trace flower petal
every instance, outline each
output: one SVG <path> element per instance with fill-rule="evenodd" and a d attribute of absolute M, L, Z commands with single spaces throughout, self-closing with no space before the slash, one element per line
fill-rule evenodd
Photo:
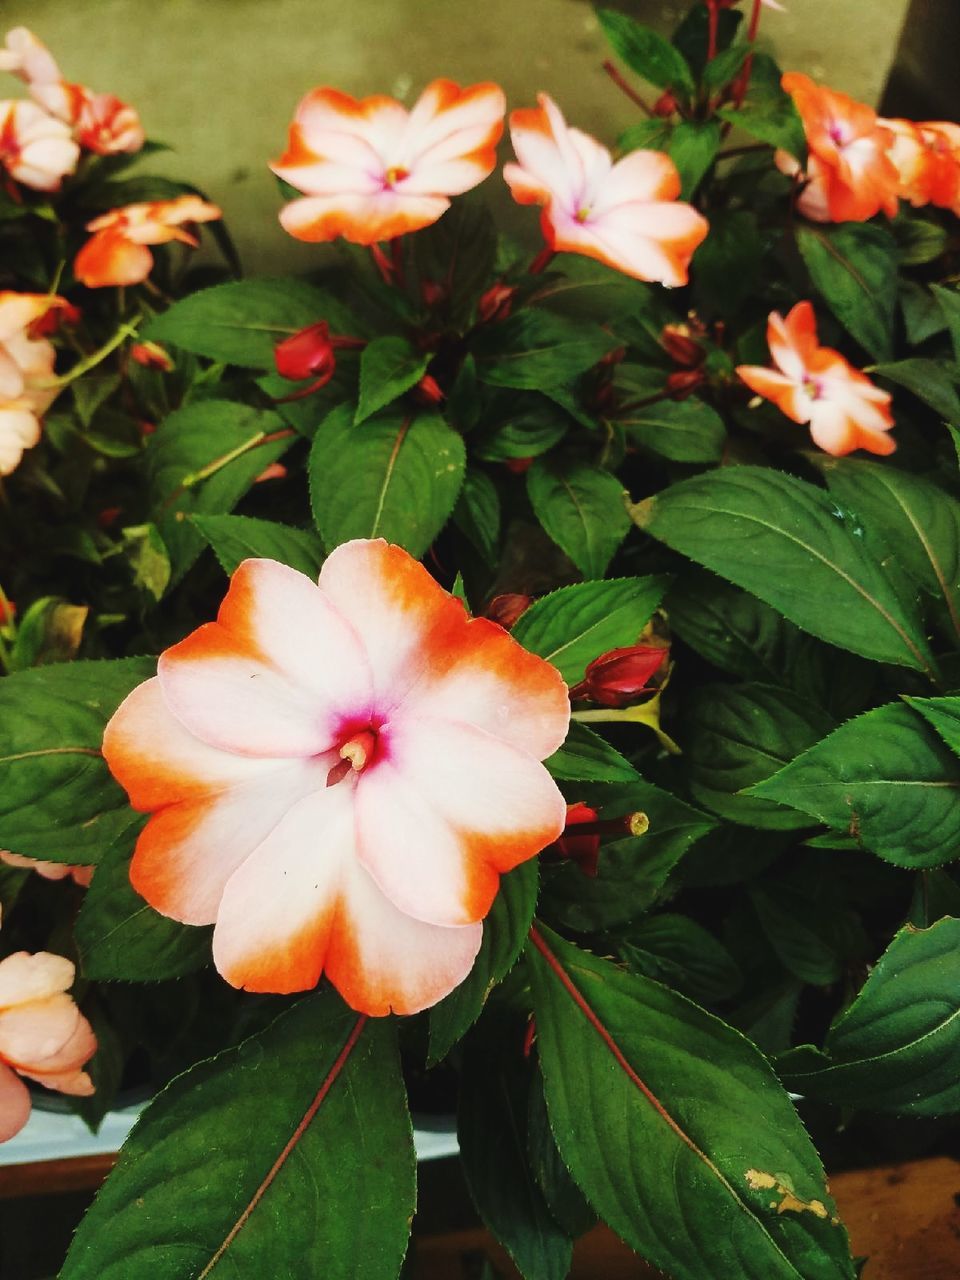
<path fill-rule="evenodd" d="M 10 1067 L 0 1061 L 0 1142 L 5 1142 L 21 1130 L 28 1120 L 31 1109 L 31 1101 L 28 1089 Z"/>
<path fill-rule="evenodd" d="M 18 952 L 0 960 L 0 1010 L 43 999 L 67 990 L 73 983 L 75 968 L 71 961 L 63 957 L 45 952 L 32 953 Z"/>
<path fill-rule="evenodd" d="M 809 397 L 803 394 L 802 386 L 785 375 L 762 366 L 737 366 L 736 373 L 753 391 L 774 403 L 783 413 L 794 421 L 801 424 L 809 421 Z"/>
<path fill-rule="evenodd" d="M 74 262 L 74 274 L 81 283 L 91 288 L 135 285 L 148 278 L 153 266 L 153 258 L 148 247 L 131 243 L 120 231 L 106 229 L 95 233 L 80 250 Z"/>
<path fill-rule="evenodd" d="M 365 245 L 391 239 L 423 228 L 437 221 L 450 206 L 450 201 L 442 196 L 408 195 L 385 187 L 373 195 L 339 194 L 307 197 L 290 203 L 280 212 L 280 221 L 285 230 L 294 237 L 308 242 L 326 242 L 342 236 L 350 242 Z"/>

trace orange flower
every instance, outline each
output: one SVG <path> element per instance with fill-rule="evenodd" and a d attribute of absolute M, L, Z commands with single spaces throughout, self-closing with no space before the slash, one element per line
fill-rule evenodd
<path fill-rule="evenodd" d="M 842 93 L 818 86 L 808 77 L 799 73 L 786 73 L 782 79 L 783 88 L 792 96 L 803 123 L 809 150 L 805 186 L 796 204 L 801 213 L 816 222 L 866 221 L 881 210 L 893 218 L 898 210 L 899 175 L 889 153 L 894 141 L 893 134 L 881 125 L 874 110 Z M 776 153 L 776 163 L 783 173 L 796 174 L 800 167 L 795 158 L 782 151 Z"/>
<path fill-rule="evenodd" d="M 584 254 L 638 279 L 676 286 L 687 283 L 690 258 L 708 233 L 708 222 L 690 205 L 677 200 L 682 187 L 675 165 L 663 152 L 636 150 L 614 164 L 610 152 L 588 134 L 568 127 L 557 105 L 545 94 L 539 94 L 539 108 L 516 110 L 510 116 L 510 134 L 519 163 L 506 164 L 503 174 L 517 203 L 543 205 L 542 230 L 549 249 Z"/>
<path fill-rule="evenodd" d="M 495 147 L 501 136 L 505 102 L 502 90 L 493 83 L 481 83 L 462 89 L 451 80 L 439 79 L 428 85 L 410 112 L 391 97 L 376 96 L 358 100 L 332 88 L 316 88 L 301 101 L 290 129 L 287 151 L 269 167 L 282 179 L 306 194 L 283 208 L 279 221 L 297 239 L 314 242 L 343 238 L 367 246 L 426 227 L 436 221 L 450 205 L 449 197 L 471 189 L 487 177 L 495 165 Z"/>
<path fill-rule="evenodd" d="M 80 151 L 67 126 L 33 102 L 22 100 L 0 101 L 0 164 L 15 181 L 36 190 L 51 192 L 58 190 L 64 177 L 73 172 L 79 159 Z"/>
<path fill-rule="evenodd" d="M 54 309 L 72 310 L 65 299 L 56 296 L 0 291 L 0 476 L 12 474 L 20 462 L 23 452 L 37 444 L 41 434 L 40 417 L 57 395 L 57 388 L 49 386 L 54 374 L 55 348 L 45 337 L 36 336 L 37 324 Z"/>
<path fill-rule="evenodd" d="M 879 122 L 892 133 L 894 140 L 890 156 L 898 172 L 900 183 L 899 194 L 917 208 L 930 203 L 960 213 L 960 125 L 949 122 L 913 122 L 902 119 L 886 119 Z"/>
<path fill-rule="evenodd" d="M 894 424 L 890 408 L 891 396 L 877 387 L 838 352 L 818 345 L 815 315 L 810 301 L 799 302 L 784 319 L 778 312 L 769 314 L 768 345 L 777 369 L 741 365 L 736 372 L 751 389 L 772 402 L 793 421 L 809 425 L 812 439 L 820 448 L 838 457 L 860 448 L 880 456 L 892 453 L 896 446 L 888 432 Z"/>
<path fill-rule="evenodd" d="M 121 286 L 138 284 L 147 279 L 153 266 L 153 257 L 147 246 L 176 240 L 195 248 L 199 242 L 197 237 L 183 228 L 183 224 L 211 221 L 223 217 L 220 209 L 195 195 L 189 194 L 169 200 L 135 204 L 110 211 L 87 224 L 87 229 L 95 233 L 79 252 L 74 265 L 74 272 L 78 280 L 89 287 Z"/>

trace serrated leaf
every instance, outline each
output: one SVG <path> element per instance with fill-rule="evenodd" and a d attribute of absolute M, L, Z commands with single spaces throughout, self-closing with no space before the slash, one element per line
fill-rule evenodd
<path fill-rule="evenodd" d="M 960 1110 L 960 920 L 945 918 L 926 929 L 902 928 L 872 970 L 855 1000 L 831 1025 L 822 1052 L 805 1045 L 778 1058 L 777 1068 L 786 1086 L 814 1098 L 857 1109 L 888 1111 L 911 1116 L 938 1116 Z"/>
<path fill-rule="evenodd" d="M 626 509 L 622 484 L 612 473 L 600 467 L 578 462 L 551 458 L 537 458 L 527 473 L 527 492 L 536 515 L 548 535 L 573 562 L 586 578 L 601 578 L 614 554 L 630 528 L 630 519 Z"/>
<path fill-rule="evenodd" d="M 708 1002 L 729 998 L 736 994 L 742 982 L 742 975 L 730 952 L 706 929 L 688 917 L 670 912 L 662 912 L 636 922 L 630 929 L 629 942 L 621 948 L 622 957 L 633 971 L 664 982 L 694 999 Z"/>
<path fill-rule="evenodd" d="M 461 493 L 453 512 L 453 521 L 490 567 L 496 565 L 500 536 L 500 500 L 496 485 L 486 473 L 475 468 L 468 468 Z"/>
<path fill-rule="evenodd" d="M 918 715 L 900 702 L 879 707 L 847 722 L 776 774 L 752 788 L 750 794 L 793 807 L 838 830 L 849 830 L 864 846 L 894 865 L 912 868 L 934 867 L 956 857 L 960 815 L 960 764 Z"/>
<path fill-rule="evenodd" d="M 949 748 L 960 757 L 960 695 L 932 698 L 906 697 L 905 701 L 915 710 L 920 713 L 937 732 Z"/>
<path fill-rule="evenodd" d="M 763 468 L 739 465 L 682 481 L 631 510 L 638 524 L 656 538 L 765 601 L 801 628 L 832 644 L 868 658 L 932 672 L 932 661 L 914 603 L 902 599 L 876 560 L 867 553 L 855 519 L 819 489 L 793 477 Z"/>
<path fill-rule="evenodd" d="M 637 771 L 626 759 L 601 737 L 583 725 L 572 723 L 564 744 L 544 762 L 553 777 L 558 781 L 581 782 L 632 782 L 638 779 Z"/>
<path fill-rule="evenodd" d="M 226 1268 L 237 1276 L 323 1275 L 325 1280 L 354 1280 L 360 1258 L 365 1280 L 395 1280 L 404 1255 L 415 1198 L 414 1151 L 395 1042 L 395 1022 L 357 1017 L 331 991 L 302 999 L 263 1032 L 196 1066 L 167 1086 L 138 1120 L 114 1168 L 75 1234 L 60 1280 L 129 1280 L 132 1268 L 154 1280 L 193 1280 Z M 215 1188 L 211 1182 L 211 1159 L 216 1169 Z"/>
<path fill-rule="evenodd" d="M 315 578 L 324 559 L 323 545 L 314 531 L 296 528 L 273 521 L 233 515 L 191 516 L 191 521 L 200 531 L 213 550 L 225 573 L 231 575 L 243 560 L 251 557 L 275 559 Z"/>
<path fill-rule="evenodd" d="M 312 446 L 309 463 L 311 501 L 318 530 L 328 551 L 348 539 L 383 537 L 402 546 L 417 558 L 424 554 L 449 517 L 458 499 L 465 468 L 464 440 L 438 414 L 422 411 L 405 415 L 394 409 L 387 409 L 359 426 L 353 425 L 351 405 L 344 405 L 333 411 L 320 426 Z"/>
<path fill-rule="evenodd" d="M 536 860 L 532 860 L 518 866 L 502 878 L 499 892 L 484 925 L 481 947 L 473 968 L 463 983 L 430 1010 L 428 1066 L 432 1066 L 441 1061 L 479 1017 L 491 990 L 512 968 L 520 952 L 536 907 L 538 888 L 538 872 Z"/>
<path fill-rule="evenodd" d="M 257 369 L 273 369 L 275 345 L 308 325 L 324 320 L 328 323 L 331 333 L 355 336 L 357 322 L 347 308 L 333 295 L 295 277 L 271 279 L 252 279 L 222 284 L 188 295 L 151 320 L 143 332 L 143 338 L 173 345 L 208 358 Z"/>
<path fill-rule="evenodd" d="M 156 672 L 156 659 L 135 658 L 112 661 L 80 661 L 16 673 L 0 680 L 0 848 L 37 858 L 80 865 L 95 864 L 130 822 L 131 814 L 125 793 L 111 776 L 100 751 L 105 724 L 129 691 Z"/>
<path fill-rule="evenodd" d="M 650 83 L 662 88 L 670 88 L 685 97 L 692 95 L 696 88 L 691 70 L 681 52 L 651 28 L 642 25 L 627 15 L 612 9 L 598 9 L 597 14 L 601 27 L 615 52 L 631 69 Z"/>
<path fill-rule="evenodd" d="M 566 384 L 593 366 L 617 345 L 616 339 L 596 325 L 573 320 L 547 311 L 528 308 L 515 313 L 505 321 L 482 329 L 475 340 L 472 349 L 477 362 L 477 374 L 487 384 L 524 390 L 536 390 Z"/>
<path fill-rule="evenodd" d="M 555 665 L 569 684 L 580 680 L 588 663 L 605 651 L 635 643 L 661 600 L 669 581 L 665 576 L 651 576 L 615 579 L 577 584 L 561 588 L 534 602 L 521 616 L 512 630 L 513 637 L 526 648 Z"/>
<path fill-rule="evenodd" d="M 727 437 L 723 419 L 712 407 L 695 398 L 680 402 L 666 401 L 630 412 L 618 420 L 633 441 L 648 451 L 672 461 L 691 463 L 719 462 L 722 458 Z"/>
<path fill-rule="evenodd" d="M 760 1052 L 736 1031 L 667 988 L 595 958 L 542 929 L 532 934 L 527 950 L 548 1108 L 558 1147 L 583 1191 L 613 1229 L 646 1259 L 676 1280 L 728 1280 L 732 1276 L 761 1280 L 852 1280 L 854 1273 L 844 1229 L 836 1219 L 819 1158 L 791 1104 Z"/>
<path fill-rule="evenodd" d="M 744 42 L 729 47 L 719 53 L 707 63 L 702 76 L 703 87 L 715 93 L 732 82 L 741 69 L 751 49 L 751 44 Z"/>
<path fill-rule="evenodd" d="M 530 1081 L 527 1127 L 527 1143 L 531 1170 L 554 1219 L 568 1235 L 575 1239 L 597 1224 L 597 1216 L 574 1181 L 559 1152 L 550 1127 L 543 1088 L 542 1077 L 538 1070 Z"/>
<path fill-rule="evenodd" d="M 897 264 L 895 240 L 887 229 L 873 223 L 848 222 L 834 225 L 805 224 L 797 228 L 797 243 L 816 287 L 838 319 L 855 339 L 877 360 L 888 360 L 892 352 L 892 333 L 897 293 Z"/>
<path fill-rule="evenodd" d="M 806 139 L 803 124 L 791 97 L 782 88 L 780 83 L 781 73 L 776 64 L 766 54 L 756 53 L 753 59 L 749 88 L 745 99 L 739 107 L 718 107 L 716 115 L 770 146 L 783 149 L 803 162 L 806 155 Z"/>
<path fill-rule="evenodd" d="M 363 350 L 360 361 L 359 400 L 354 416 L 354 424 L 360 424 L 391 403 L 417 383 L 426 371 L 429 357 L 417 351 L 407 339 L 391 335 L 373 339 Z"/>

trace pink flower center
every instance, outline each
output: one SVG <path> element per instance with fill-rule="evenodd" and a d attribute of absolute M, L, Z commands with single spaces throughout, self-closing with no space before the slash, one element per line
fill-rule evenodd
<path fill-rule="evenodd" d="M 367 728 L 354 733 L 341 744 L 338 751 L 341 760 L 329 770 L 327 777 L 327 787 L 334 785 L 352 772 L 359 774 L 371 763 L 377 751 L 378 737 L 375 729 Z"/>
<path fill-rule="evenodd" d="M 804 376 L 803 383 L 804 389 L 812 400 L 818 400 L 823 395 L 823 387 L 820 381 L 809 376 Z"/>
<path fill-rule="evenodd" d="M 838 147 L 842 148 L 847 144 L 849 140 L 844 126 L 840 122 L 836 122 L 831 125 L 828 132 L 830 137 Z"/>
<path fill-rule="evenodd" d="M 591 211 L 589 207 L 585 206 L 581 206 L 577 211 L 575 215 L 575 220 L 581 224 L 586 223 L 590 216 Z"/>

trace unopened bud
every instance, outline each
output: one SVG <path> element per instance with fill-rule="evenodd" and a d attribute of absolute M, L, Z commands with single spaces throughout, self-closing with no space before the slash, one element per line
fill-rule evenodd
<path fill-rule="evenodd" d="M 515 624 L 520 617 L 532 603 L 532 597 L 519 593 L 503 593 L 493 598 L 487 608 L 486 617 L 508 630 Z"/>
<path fill-rule="evenodd" d="M 430 406 L 441 404 L 446 399 L 445 394 L 439 384 L 433 376 L 427 374 L 422 377 L 414 389 L 415 394 L 421 403 Z"/>
<path fill-rule="evenodd" d="M 51 296 L 48 310 L 31 322 L 27 329 L 27 333 L 30 338 L 36 339 L 49 336 L 56 332 L 62 326 L 75 326 L 81 320 L 81 311 L 64 299 Z"/>
<path fill-rule="evenodd" d="M 336 358 L 327 323 L 320 321 L 304 328 L 279 343 L 274 350 L 274 358 L 277 371 L 282 377 L 292 381 L 301 381 L 308 378 L 314 378 L 316 387 L 323 386 L 332 378 L 336 368 Z"/>
<path fill-rule="evenodd" d="M 689 326 L 684 324 L 668 324 L 662 330 L 660 336 L 660 344 L 676 364 L 684 368 L 692 369 L 698 367 L 704 362 L 706 353 L 703 347 L 692 338 Z"/>
<path fill-rule="evenodd" d="M 648 689 L 649 681 L 665 661 L 668 651 L 666 647 L 639 644 L 611 650 L 595 659 L 587 666 L 583 680 L 570 689 L 570 699 L 588 699 L 607 708 L 622 708 L 633 702 Z"/>
<path fill-rule="evenodd" d="M 672 92 L 668 89 L 657 99 L 653 106 L 653 114 L 658 117 L 666 118 L 676 113 L 678 109 L 678 103 Z"/>
<path fill-rule="evenodd" d="M 478 318 L 481 323 L 486 323 L 496 320 L 504 320 L 511 314 L 513 300 L 516 292 L 514 287 L 498 282 L 489 288 L 481 297 L 478 303 Z"/>
<path fill-rule="evenodd" d="M 133 344 L 130 349 L 130 357 L 138 364 L 144 367 L 157 369 L 167 373 L 174 369 L 174 361 L 162 347 L 151 341 L 146 341 Z"/>
<path fill-rule="evenodd" d="M 669 375 L 666 381 L 666 390 L 669 397 L 674 400 L 681 401 L 689 397 L 696 388 L 704 382 L 705 377 L 702 371 L 697 369 L 681 370 Z"/>
<path fill-rule="evenodd" d="M 534 457 L 526 457 L 522 458 L 510 458 L 504 460 L 504 465 L 513 473 L 518 475 L 523 474 L 528 470 L 534 461 Z"/>
<path fill-rule="evenodd" d="M 288 473 L 287 467 L 281 463 L 277 462 L 272 462 L 258 475 L 255 478 L 254 483 L 259 483 L 275 479 L 282 479 L 286 477 Z"/>
<path fill-rule="evenodd" d="M 122 508 L 118 507 L 109 507 L 101 510 L 97 515 L 96 520 L 98 527 L 103 530 L 107 530 L 111 528 L 116 524 L 122 513 Z"/>
<path fill-rule="evenodd" d="M 421 283 L 421 295 L 424 302 L 428 307 L 434 307 L 446 298 L 447 294 L 447 290 L 443 285 L 431 280 L 423 280 Z"/>
<path fill-rule="evenodd" d="M 16 615 L 17 609 L 14 602 L 4 597 L 0 597 L 0 626 L 7 625 L 13 621 Z"/>

